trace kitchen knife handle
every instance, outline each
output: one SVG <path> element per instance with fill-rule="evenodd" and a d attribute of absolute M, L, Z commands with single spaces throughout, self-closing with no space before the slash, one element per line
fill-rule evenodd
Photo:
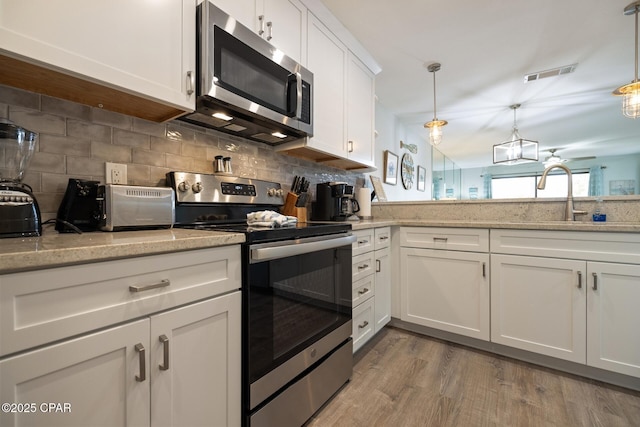
<path fill-rule="evenodd" d="M 159 369 L 165 371 L 169 369 L 169 340 L 167 336 L 163 334 L 159 336 L 159 341 L 162 343 L 163 347 L 163 364 L 159 364 Z"/>
<path fill-rule="evenodd" d="M 152 284 L 148 285 L 133 285 L 129 286 L 129 291 L 137 293 L 137 292 L 141 292 L 154 289 L 170 286 L 170 280 L 166 279 L 164 279 L 157 283 Z"/>
<path fill-rule="evenodd" d="M 136 382 L 142 382 L 146 380 L 146 373 L 145 354 L 145 350 L 144 346 L 140 343 L 139 343 L 134 346 L 135 351 L 139 353 L 139 368 L 140 374 L 135 376 Z"/>

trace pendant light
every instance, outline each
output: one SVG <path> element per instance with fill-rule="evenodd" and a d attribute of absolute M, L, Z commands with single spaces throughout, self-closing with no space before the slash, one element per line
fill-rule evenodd
<path fill-rule="evenodd" d="M 448 124 L 448 122 L 444 120 L 438 120 L 436 112 L 436 79 L 435 74 L 441 67 L 441 63 L 433 63 L 429 65 L 428 64 L 427 68 L 429 72 L 433 73 L 434 99 L 434 116 L 433 120 L 423 125 L 430 130 L 429 137 L 431 145 L 436 146 L 441 143 L 442 137 L 442 127 Z"/>
<path fill-rule="evenodd" d="M 511 140 L 504 143 L 493 145 L 493 164 L 509 164 L 522 163 L 530 161 L 538 161 L 538 142 L 522 138 L 518 131 L 516 119 L 516 110 L 521 107 L 521 104 L 516 104 L 509 106 L 513 111 L 514 118 L 512 134 Z"/>
<path fill-rule="evenodd" d="M 624 15 L 635 15 L 635 72 L 634 79 L 631 83 L 619 87 L 613 91 L 613 95 L 619 96 L 623 96 L 623 104 L 622 109 L 624 116 L 634 119 L 640 117 L 640 82 L 638 78 L 638 14 L 640 10 L 640 1 L 629 4 L 624 10 Z"/>

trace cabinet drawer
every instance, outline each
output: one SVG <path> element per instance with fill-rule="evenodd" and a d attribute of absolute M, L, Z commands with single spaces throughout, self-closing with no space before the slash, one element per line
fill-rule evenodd
<path fill-rule="evenodd" d="M 100 328 L 240 288 L 241 284 L 240 246 L 223 247 L 134 258 L 10 274 L 0 276 L 0 299 L 3 305 L 0 314 L 0 356 Z"/>
<path fill-rule="evenodd" d="M 400 245 L 403 247 L 409 247 L 433 249 L 440 249 L 461 251 L 484 252 L 489 252 L 489 231 L 485 229 L 461 228 L 408 227 L 402 227 L 400 231 Z"/>
<path fill-rule="evenodd" d="M 374 298 L 370 298 L 353 309 L 353 325 L 352 329 L 353 347 L 354 352 L 358 350 L 361 346 L 373 336 L 374 332 Z"/>
<path fill-rule="evenodd" d="M 355 281 L 359 280 L 369 275 L 373 275 L 375 272 L 375 252 L 369 252 L 364 254 L 355 256 L 352 259 L 352 280 Z"/>
<path fill-rule="evenodd" d="M 375 232 L 373 228 L 372 229 L 360 230 L 354 231 L 353 233 L 357 238 L 356 242 L 352 243 L 352 255 L 357 255 L 365 253 L 374 250 L 375 246 Z"/>
<path fill-rule="evenodd" d="M 370 275 L 362 279 L 354 282 L 353 281 L 352 290 L 352 307 L 355 307 L 375 294 L 375 275 Z"/>
<path fill-rule="evenodd" d="M 382 228 L 376 228 L 374 233 L 375 243 L 375 250 L 383 249 L 390 246 L 391 232 L 390 227 L 384 227 Z"/>
<path fill-rule="evenodd" d="M 640 233 L 618 233 L 596 232 L 563 231 L 529 230 L 517 230 L 497 229 L 491 231 L 491 252 L 496 253 L 578 259 L 592 261 L 617 262 L 635 264 L 640 263 Z"/>

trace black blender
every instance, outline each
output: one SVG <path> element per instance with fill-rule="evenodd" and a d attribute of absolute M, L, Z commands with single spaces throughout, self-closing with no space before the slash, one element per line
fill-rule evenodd
<path fill-rule="evenodd" d="M 5 119 L 0 119 L 0 238 L 38 236 L 42 234 L 41 214 L 36 200 L 32 192 L 32 188 L 22 182 L 24 175 L 36 146 L 37 134 L 14 124 L 14 123 Z"/>

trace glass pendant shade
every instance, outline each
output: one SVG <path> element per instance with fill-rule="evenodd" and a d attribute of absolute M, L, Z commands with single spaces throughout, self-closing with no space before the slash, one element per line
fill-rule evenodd
<path fill-rule="evenodd" d="M 434 99 L 434 116 L 433 120 L 429 122 L 424 124 L 424 128 L 429 128 L 429 140 L 431 145 L 436 146 L 440 144 L 442 140 L 443 131 L 442 127 L 449 123 L 445 120 L 439 120 L 436 115 L 436 86 L 435 73 L 440 69 L 441 65 L 440 63 L 434 63 L 426 66 L 429 72 L 433 73 Z"/>
<path fill-rule="evenodd" d="M 493 164 L 513 164 L 534 161 L 538 161 L 538 142 L 522 138 L 519 134 L 516 123 L 516 109 L 520 107 L 520 104 L 515 104 L 509 107 L 514 110 L 514 122 L 512 136 L 511 140 L 493 146 Z"/>
<path fill-rule="evenodd" d="M 619 96 L 623 96 L 622 110 L 625 117 L 632 118 L 634 119 L 640 117 L 640 82 L 638 78 L 638 14 L 640 10 L 640 1 L 629 4 L 624 10 L 624 15 L 635 15 L 635 78 L 631 83 L 620 87 L 613 91 L 613 95 Z"/>

